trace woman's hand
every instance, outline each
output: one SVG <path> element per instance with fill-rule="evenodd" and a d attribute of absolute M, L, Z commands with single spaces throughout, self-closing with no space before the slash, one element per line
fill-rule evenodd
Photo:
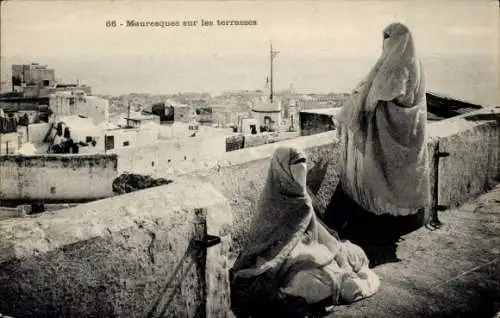
<path fill-rule="evenodd" d="M 338 253 L 335 255 L 334 259 L 338 265 L 341 269 L 346 269 L 351 270 L 351 268 L 348 260 L 346 256 L 342 253 L 342 249 L 339 249 Z"/>

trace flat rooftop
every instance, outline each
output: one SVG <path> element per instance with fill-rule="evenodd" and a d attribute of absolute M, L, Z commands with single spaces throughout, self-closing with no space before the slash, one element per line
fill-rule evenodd
<path fill-rule="evenodd" d="M 328 317 L 493 317 L 500 309 L 500 184 L 488 192 L 456 209 L 440 212 L 439 216 L 444 225 L 438 229 L 423 228 L 406 236 L 398 246 L 397 255 L 402 261 L 380 265 L 374 269 L 381 279 L 381 289 L 372 297 L 350 305 L 336 307 Z"/>

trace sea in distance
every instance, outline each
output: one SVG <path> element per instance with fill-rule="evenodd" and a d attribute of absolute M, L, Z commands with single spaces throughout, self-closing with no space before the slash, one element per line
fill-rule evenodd
<path fill-rule="evenodd" d="M 56 70 L 56 76 L 69 81 L 79 79 L 82 83 L 92 86 L 94 94 L 118 95 L 132 93 L 171 94 L 182 92 L 206 92 L 216 95 L 226 91 L 263 89 L 269 72 L 268 59 L 264 56 L 227 56 L 207 55 L 179 56 L 115 55 L 97 58 L 45 57 L 36 58 L 14 57 L 2 58 L 2 81 L 9 81 L 11 64 L 36 62 L 48 65 Z M 483 105 L 500 105 L 500 80 L 499 55 L 448 55 L 422 56 L 426 75 L 426 85 L 428 90 Z M 276 90 L 287 89 L 292 85 L 298 93 L 310 93 L 349 92 L 370 69 L 378 57 L 297 57 L 290 54 L 281 54 L 275 61 L 274 70 Z"/>

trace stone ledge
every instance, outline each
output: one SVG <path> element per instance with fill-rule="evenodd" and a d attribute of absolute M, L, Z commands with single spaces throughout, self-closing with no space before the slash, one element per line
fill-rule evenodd
<path fill-rule="evenodd" d="M 82 161 L 97 160 L 105 160 L 117 161 L 117 154 L 44 154 L 26 155 L 10 154 L 8 155 L 0 155 L 0 163 L 5 162 L 21 162 L 37 160 L 50 161 L 63 161 L 78 160 Z"/>
<path fill-rule="evenodd" d="M 231 215 L 226 199 L 210 185 L 199 181 L 178 179 L 169 185 L 143 190 L 70 208 L 24 218 L 15 218 L 0 221 L 0 312 L 16 316 L 114 316 L 123 317 L 152 315 L 159 317 L 164 310 L 175 316 L 193 316 L 197 313 L 212 311 L 223 312 L 229 310 L 227 267 L 228 243 L 231 239 L 232 219 L 218 216 Z M 222 242 L 208 253 L 195 242 L 203 239 L 207 233 L 221 236 Z M 217 215 L 217 224 L 212 215 Z"/>
<path fill-rule="evenodd" d="M 475 127 L 487 125 L 488 126 L 495 125 L 495 121 L 486 119 L 482 120 L 473 118 L 479 118 L 481 117 L 476 115 L 491 114 L 495 114 L 500 115 L 500 108 L 496 107 L 489 107 L 458 116 L 436 122 L 432 122 L 428 124 L 428 133 L 430 137 L 435 138 L 440 138 L 447 137 L 475 128 Z M 473 119 L 468 121 L 468 118 Z"/>
<path fill-rule="evenodd" d="M 234 151 L 240 149 L 253 147 L 260 146 L 266 144 L 273 143 L 296 138 L 300 136 L 300 132 L 266 132 L 258 134 L 241 134 L 233 136 L 226 137 L 226 152 Z"/>
<path fill-rule="evenodd" d="M 110 232 L 117 232 L 136 225 L 135 223 L 151 218 L 160 217 L 167 211 L 175 211 L 181 209 L 198 209 L 200 205 L 209 206 L 226 199 L 208 184 L 194 184 L 192 179 L 189 183 L 178 179 L 172 184 L 134 192 L 128 194 L 96 201 L 70 208 L 19 219 L 10 219 L 0 222 L 0 263 L 10 259 L 32 256 L 36 253 L 45 253 L 67 245 L 105 235 Z M 192 200 L 193 196 L 201 197 L 204 201 Z"/>
<path fill-rule="evenodd" d="M 279 147 L 295 147 L 299 149 L 305 149 L 311 147 L 325 146 L 339 143 L 335 132 L 330 131 L 308 136 L 302 136 L 297 138 L 285 140 L 275 143 L 267 144 L 256 147 L 251 147 L 225 153 L 214 165 L 217 168 L 227 167 L 242 164 L 248 162 L 255 161 L 267 158 L 271 158 L 275 150 Z"/>
<path fill-rule="evenodd" d="M 211 156 L 205 156 L 197 158 L 190 158 L 185 161 L 181 161 L 177 162 L 167 171 L 163 169 L 150 174 L 155 177 L 173 178 L 173 176 L 183 176 L 192 174 L 201 175 L 211 174 L 213 170 L 219 170 L 225 167 L 242 164 L 246 162 L 259 160 L 271 157 L 275 149 L 280 146 L 295 146 L 302 149 L 312 146 L 328 145 L 337 142 L 336 132 L 326 132 L 321 134 L 317 134 L 313 136 L 305 136 L 286 140 L 254 147 L 240 149 L 233 151 L 220 153 L 216 153 Z"/>

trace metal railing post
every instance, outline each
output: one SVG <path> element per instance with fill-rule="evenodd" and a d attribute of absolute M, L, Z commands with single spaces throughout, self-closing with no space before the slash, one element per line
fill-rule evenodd
<path fill-rule="evenodd" d="M 450 154 L 447 152 L 440 152 L 440 144 L 439 140 L 438 140 L 434 149 L 433 155 L 434 163 L 433 169 L 434 181 L 434 186 L 432 195 L 431 218 L 430 225 L 436 228 L 441 227 L 442 223 L 439 219 L 438 212 L 443 211 L 448 209 L 448 206 L 439 204 L 439 171 L 440 159 L 448 157 Z"/>

